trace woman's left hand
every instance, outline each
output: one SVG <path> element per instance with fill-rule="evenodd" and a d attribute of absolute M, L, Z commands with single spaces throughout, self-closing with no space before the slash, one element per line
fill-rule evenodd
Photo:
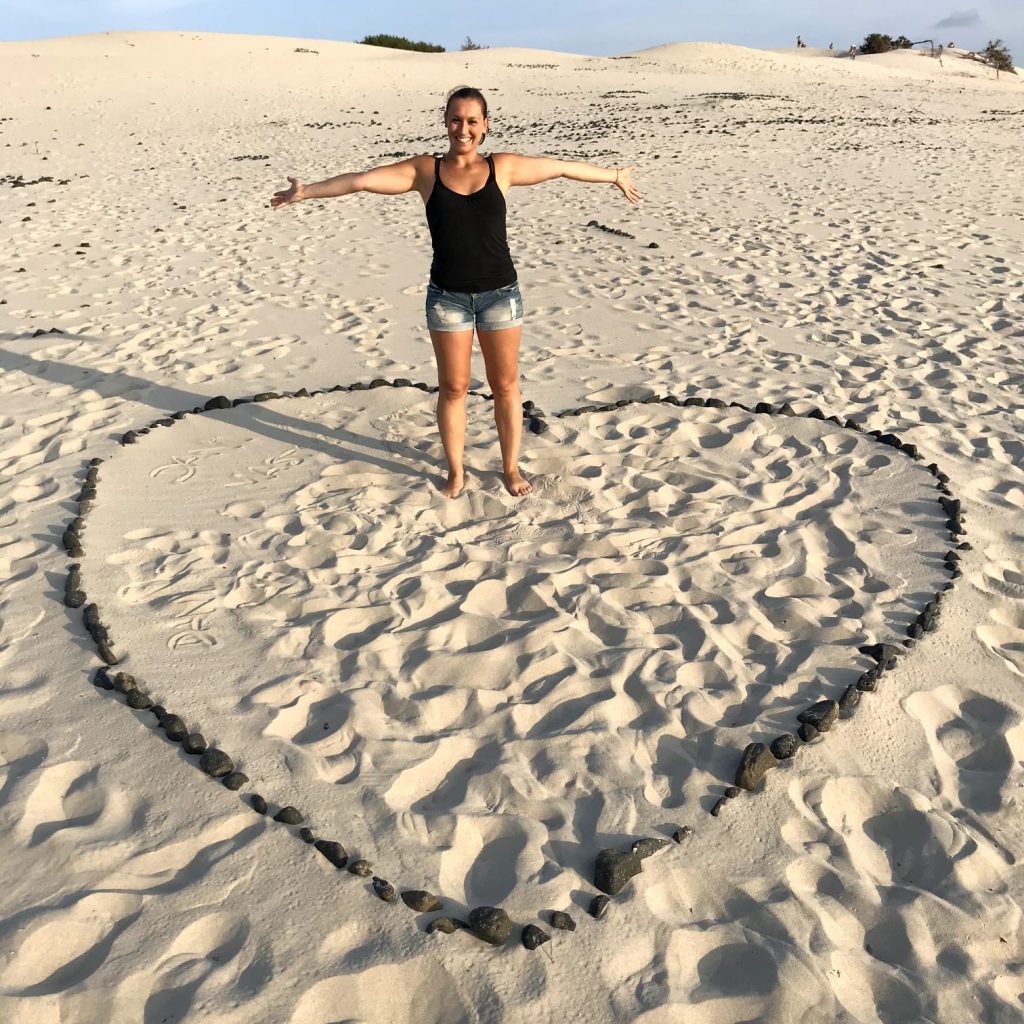
<path fill-rule="evenodd" d="M 639 202 L 641 197 L 635 185 L 631 179 L 631 175 L 635 168 L 635 164 L 625 168 L 617 169 L 617 177 L 614 183 L 622 192 L 625 197 L 631 204 L 635 204 Z"/>

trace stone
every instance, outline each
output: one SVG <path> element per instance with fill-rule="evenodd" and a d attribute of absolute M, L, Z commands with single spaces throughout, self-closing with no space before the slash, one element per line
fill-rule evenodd
<path fill-rule="evenodd" d="M 374 876 L 372 880 L 373 889 L 376 895 L 384 902 L 393 903 L 397 901 L 398 897 L 397 891 L 393 884 L 384 879 Z"/>
<path fill-rule="evenodd" d="M 423 890 L 406 890 L 401 892 L 401 899 L 411 910 L 422 913 L 435 912 L 442 909 L 442 903 L 435 895 Z"/>
<path fill-rule="evenodd" d="M 114 690 L 114 685 L 112 680 L 106 669 L 101 668 L 97 670 L 93 678 L 93 685 L 100 689 L 109 690 Z"/>
<path fill-rule="evenodd" d="M 135 688 L 128 692 L 126 699 L 127 706 L 136 710 L 148 710 L 153 706 L 153 702 L 151 698 L 139 689 Z"/>
<path fill-rule="evenodd" d="M 511 935 L 513 924 L 511 920 L 503 909 L 494 907 L 483 906 L 474 908 L 470 913 L 469 918 L 470 928 L 475 936 L 488 943 L 495 946 L 502 946 Z"/>
<path fill-rule="evenodd" d="M 340 843 L 335 843 L 334 839 L 318 839 L 313 845 L 320 852 L 336 867 L 340 869 L 348 863 L 348 853 Z"/>
<path fill-rule="evenodd" d="M 278 811 L 273 820 L 288 825 L 300 825 L 304 822 L 304 817 L 301 812 L 291 805 L 287 805 Z"/>
<path fill-rule="evenodd" d="M 561 930 L 572 932 L 576 931 L 576 924 L 572 917 L 567 913 L 560 911 L 553 911 L 550 916 L 550 923 L 552 927 Z"/>
<path fill-rule="evenodd" d="M 268 805 L 266 800 L 259 794 L 252 794 L 250 797 L 250 804 L 255 811 L 259 814 L 264 815 L 268 812 Z"/>
<path fill-rule="evenodd" d="M 726 788 L 724 792 L 725 799 L 733 799 L 739 796 L 741 792 L 740 788 L 734 785 Z"/>
<path fill-rule="evenodd" d="M 162 719 L 161 724 L 168 738 L 175 742 L 181 742 L 188 734 L 188 730 L 183 720 L 178 715 L 168 714 Z"/>
<path fill-rule="evenodd" d="M 780 405 L 776 411 L 776 415 L 791 417 L 795 417 L 797 414 L 795 410 L 790 403 L 786 402 Z"/>
<path fill-rule="evenodd" d="M 754 410 L 755 414 L 772 414 L 775 408 L 769 403 L 761 401 L 756 404 Z"/>
<path fill-rule="evenodd" d="M 663 849 L 669 845 L 669 841 L 661 838 L 641 838 L 633 842 L 631 849 L 635 854 L 643 860 L 649 857 Z"/>
<path fill-rule="evenodd" d="M 222 395 L 211 398 L 204 404 L 203 409 L 207 411 L 230 408 L 232 402 L 225 396 Z"/>
<path fill-rule="evenodd" d="M 677 844 L 690 837 L 695 833 L 693 829 L 690 825 L 685 825 L 674 830 L 672 837 Z"/>
<path fill-rule="evenodd" d="M 281 398 L 279 394 L 274 392 L 264 392 L 254 396 L 253 401 L 259 403 Z"/>
<path fill-rule="evenodd" d="M 119 659 L 115 655 L 106 641 L 97 641 L 96 646 L 97 652 L 102 661 L 109 666 L 113 666 L 119 663 Z"/>
<path fill-rule="evenodd" d="M 779 760 L 785 760 L 794 757 L 799 747 L 799 743 L 797 737 L 792 734 L 784 734 L 773 740 L 770 746 L 770 750 L 773 756 Z"/>
<path fill-rule="evenodd" d="M 200 770 L 214 778 L 219 778 L 230 774 L 234 769 L 234 764 L 232 758 L 222 750 L 213 747 L 205 750 L 200 759 L 199 766 Z"/>
<path fill-rule="evenodd" d="M 362 877 L 369 877 L 372 873 L 372 865 L 366 859 L 359 859 L 348 864 L 348 870 L 355 875 Z"/>
<path fill-rule="evenodd" d="M 547 432 L 549 428 L 547 424 L 542 419 L 536 418 L 530 418 L 528 422 L 528 426 L 531 432 L 536 435 L 540 435 Z"/>
<path fill-rule="evenodd" d="M 86 594 L 81 588 L 80 565 L 76 563 L 69 566 L 68 574 L 65 581 L 65 587 L 64 602 L 67 607 L 72 608 L 82 607 L 86 601 Z"/>
<path fill-rule="evenodd" d="M 838 716 L 839 708 L 835 700 L 827 699 L 818 702 L 798 714 L 798 721 L 814 726 L 820 734 L 828 732 Z"/>
<path fill-rule="evenodd" d="M 595 867 L 594 882 L 595 887 L 610 896 L 616 895 L 623 889 L 630 879 L 642 871 L 641 858 L 633 852 L 626 853 L 611 849 L 604 849 L 598 854 Z"/>
<path fill-rule="evenodd" d="M 901 649 L 895 645 L 886 643 L 875 643 L 877 644 L 865 645 L 858 648 L 859 652 L 872 658 L 880 665 L 887 665 L 890 660 L 897 657 L 902 653 Z"/>
<path fill-rule="evenodd" d="M 684 407 L 702 407 L 705 405 L 705 401 L 702 397 L 696 396 L 689 396 L 682 403 Z"/>
<path fill-rule="evenodd" d="M 713 805 L 710 811 L 712 816 L 718 817 L 728 801 L 725 797 L 722 797 Z"/>
<path fill-rule="evenodd" d="M 410 379 L 404 378 L 396 378 L 393 382 L 392 386 L 397 388 L 398 387 L 411 387 L 412 383 Z"/>
<path fill-rule="evenodd" d="M 299 836 L 302 841 L 308 845 L 311 845 L 315 843 L 315 836 L 311 829 L 307 827 L 303 827 L 299 829 Z"/>
<path fill-rule="evenodd" d="M 369 383 L 368 388 L 371 389 L 387 386 L 390 385 L 388 381 L 382 378 L 375 378 Z"/>
<path fill-rule="evenodd" d="M 123 445 L 130 445 L 135 443 L 138 435 L 134 430 L 129 430 L 123 434 L 120 443 Z"/>
<path fill-rule="evenodd" d="M 804 723 L 799 726 L 798 732 L 799 738 L 805 743 L 810 743 L 819 736 L 819 732 L 816 727 L 809 723 Z"/>
<path fill-rule="evenodd" d="M 114 678 L 114 688 L 120 693 L 129 694 L 135 687 L 135 677 L 130 675 L 126 672 L 119 672 Z"/>
<path fill-rule="evenodd" d="M 521 936 L 522 945 L 528 950 L 535 950 L 545 943 L 550 942 L 550 936 L 537 926 L 532 923 L 524 927 Z"/>
<path fill-rule="evenodd" d="M 446 934 L 451 934 L 461 929 L 465 926 L 449 917 L 440 917 L 429 922 L 426 927 L 427 934 L 432 934 L 439 932 Z"/>
<path fill-rule="evenodd" d="M 751 791 L 756 787 L 767 771 L 777 766 L 776 760 L 767 746 L 762 743 L 751 743 L 744 749 L 734 782 L 739 788 Z"/>
<path fill-rule="evenodd" d="M 349 388 L 350 391 L 362 391 L 367 390 L 366 384 L 362 382 L 356 382 L 351 384 Z"/>
<path fill-rule="evenodd" d="M 222 783 L 228 790 L 236 791 L 246 784 L 249 780 L 248 776 L 241 772 L 235 771 L 230 773 L 222 779 Z"/>
<path fill-rule="evenodd" d="M 879 671 L 876 669 L 865 672 L 859 677 L 856 686 L 862 692 L 874 692 L 877 688 L 877 683 L 879 676 Z"/>
<path fill-rule="evenodd" d="M 595 919 L 601 919 L 606 913 L 611 901 L 607 895 L 601 894 L 596 894 L 590 902 L 588 909 L 588 913 Z"/>
<path fill-rule="evenodd" d="M 848 712 L 853 710 L 859 704 L 861 692 L 855 683 L 846 687 L 838 702 L 838 705 L 841 712 Z"/>
<path fill-rule="evenodd" d="M 186 753 L 195 755 L 204 753 L 208 746 L 207 742 L 201 733 L 196 732 L 188 734 L 182 742 L 182 746 Z"/>

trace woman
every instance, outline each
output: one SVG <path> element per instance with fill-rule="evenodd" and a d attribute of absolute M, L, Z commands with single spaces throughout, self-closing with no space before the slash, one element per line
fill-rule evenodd
<path fill-rule="evenodd" d="M 463 454 L 466 431 L 466 396 L 469 385 L 473 331 L 477 332 L 493 399 L 505 487 L 514 497 L 528 494 L 533 488 L 521 475 L 518 464 L 523 418 L 519 382 L 518 359 L 524 309 L 507 243 L 505 197 L 511 187 L 533 185 L 555 178 L 616 185 L 628 201 L 635 204 L 641 198 L 630 178 L 633 167 L 607 169 L 584 163 L 500 152 L 484 158 L 478 150 L 489 130 L 487 103 L 480 91 L 465 86 L 448 95 L 444 115 L 449 145 L 444 157 L 423 155 L 361 173 L 347 173 L 308 186 L 289 176 L 290 189 L 275 194 L 270 205 L 274 210 L 304 199 L 342 196 L 361 191 L 390 195 L 417 191 L 424 201 L 434 255 L 426 299 L 426 315 L 438 369 L 437 421 L 448 466 L 448 479 L 441 493 L 454 499 L 464 488 Z"/>

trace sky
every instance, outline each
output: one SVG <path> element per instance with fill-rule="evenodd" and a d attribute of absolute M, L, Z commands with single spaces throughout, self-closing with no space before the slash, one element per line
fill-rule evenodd
<path fill-rule="evenodd" d="M 368 34 L 387 33 L 458 49 L 467 36 L 483 46 L 518 46 L 594 55 L 612 55 L 670 42 L 711 41 L 766 48 L 793 46 L 798 32 L 808 45 L 846 47 L 874 31 L 980 49 L 993 38 L 1003 38 L 1018 66 L 1024 65 L 1024 0 L 793 0 L 557 0 L 519 0 L 515 3 L 462 0 L 376 0 L 371 5 L 354 0 L 302 0 L 302 4 L 265 0 L 0 0 L 0 40 L 19 40 L 123 30 L 177 30 L 272 35 L 357 42 Z"/>

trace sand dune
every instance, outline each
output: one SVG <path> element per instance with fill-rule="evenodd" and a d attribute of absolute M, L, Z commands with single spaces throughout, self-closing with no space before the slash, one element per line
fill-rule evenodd
<path fill-rule="evenodd" d="M 3 266 L 0 270 L 0 864 L 0 1019 L 20 1024 L 150 1021 L 702 1021 L 1019 1021 L 1024 994 L 1021 972 L 1024 580 L 1021 316 L 1020 82 L 960 59 L 904 54 L 848 60 L 709 44 L 674 44 L 608 59 L 513 48 L 440 55 L 397 53 L 331 41 L 177 33 L 114 33 L 0 45 Z M 501 488 L 488 400 L 470 398 L 469 488 L 456 503 L 436 495 L 441 456 L 430 393 L 410 387 L 326 391 L 169 418 L 215 398 L 316 391 L 378 378 L 434 382 L 422 308 L 430 246 L 418 197 L 357 196 L 270 213 L 268 199 L 290 173 L 307 180 L 442 147 L 437 114 L 447 89 L 469 78 L 493 99 L 493 147 L 637 166 L 644 204 L 630 209 L 609 189 L 559 181 L 510 195 L 510 234 L 528 311 L 522 389 L 549 430 L 525 437 L 524 465 L 537 493 L 517 502 Z M 795 732 L 807 705 L 840 696 L 874 662 L 860 647 L 905 639 L 925 601 L 942 592 L 939 622 L 830 729 L 719 810 L 745 744 Z M 206 777 L 150 712 L 92 684 L 100 662 L 80 611 L 61 604 L 72 560 L 125 672 L 248 777 L 236 793 Z M 518 927 L 500 951 L 467 934 L 426 934 L 432 917 L 376 898 L 370 879 L 336 868 L 303 838 L 335 840 L 399 888 L 429 890 L 459 919 L 481 904 L 504 906 Z M 647 836 L 667 839 L 597 921 L 589 916 L 597 853 Z M 93 457 L 103 460 L 75 559 L 62 546 Z M 935 472 L 962 502 L 967 548 L 950 536 Z M 517 941 L 528 923 L 552 936 L 536 953 Z M 722 400 L 718 408 L 655 402 L 664 396 Z M 303 813 L 302 826 L 272 820 L 285 805 Z M 892 430 L 919 458 L 873 438 Z M 572 914 L 575 932 L 551 927 L 554 910 Z"/>

